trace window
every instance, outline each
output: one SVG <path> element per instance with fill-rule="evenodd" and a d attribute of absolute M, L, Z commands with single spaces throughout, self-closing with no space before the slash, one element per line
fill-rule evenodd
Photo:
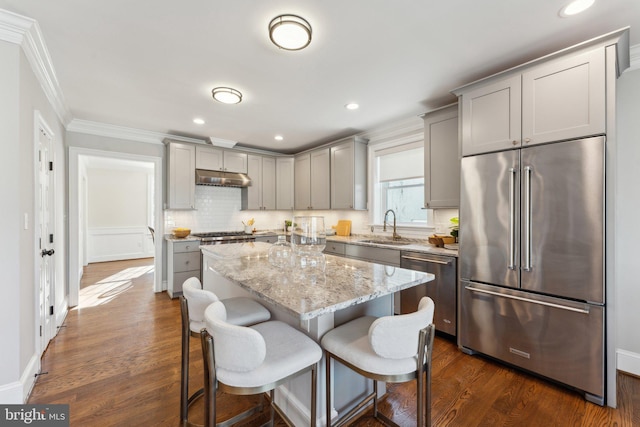
<path fill-rule="evenodd" d="M 377 148 L 373 146 L 373 173 L 374 177 L 373 196 L 373 221 L 377 224 L 383 224 L 385 211 L 392 209 L 397 216 L 395 221 L 400 225 L 409 226 L 424 226 L 428 225 L 429 211 L 424 209 L 424 151 L 423 140 L 416 141 Z M 392 222 L 392 217 L 387 219 Z"/>

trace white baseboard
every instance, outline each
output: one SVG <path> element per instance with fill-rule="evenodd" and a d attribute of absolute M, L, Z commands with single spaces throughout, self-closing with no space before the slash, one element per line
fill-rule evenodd
<path fill-rule="evenodd" d="M 0 386 L 0 404 L 25 404 L 35 384 L 36 376 L 40 369 L 40 359 L 35 353 L 29 361 L 25 370 L 21 376 L 20 380 Z"/>
<path fill-rule="evenodd" d="M 26 368 L 21 377 L 20 382 L 22 385 L 22 403 L 26 403 L 29 396 L 35 384 L 36 379 L 36 375 L 40 372 L 41 367 L 40 362 L 40 358 L 37 354 L 33 354 Z"/>
<path fill-rule="evenodd" d="M 616 352 L 617 360 L 616 362 L 617 370 L 625 372 L 640 377 L 640 354 L 624 350 L 618 349 Z"/>
<path fill-rule="evenodd" d="M 16 381 L 11 383 L 0 385 L 0 404 L 23 404 L 22 397 L 22 385 L 20 381 Z"/>

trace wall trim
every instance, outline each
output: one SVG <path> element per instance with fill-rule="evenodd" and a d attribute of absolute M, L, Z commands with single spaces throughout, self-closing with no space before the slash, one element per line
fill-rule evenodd
<path fill-rule="evenodd" d="M 626 350 L 618 349 L 616 353 L 617 359 L 616 364 L 617 370 L 625 372 L 630 374 L 636 376 L 640 377 L 640 354 L 632 352 Z"/>
<path fill-rule="evenodd" d="M 66 126 L 73 119 L 67 106 L 57 78 L 53 64 L 37 21 L 5 10 L 0 9 L 0 40 L 6 41 L 20 45 L 28 61 L 48 100 L 62 124 Z"/>
<path fill-rule="evenodd" d="M 19 380 L 8 384 L 0 385 L 0 403 L 5 404 L 25 404 L 36 382 L 36 376 L 40 371 L 40 357 L 34 353 L 31 357 Z"/>

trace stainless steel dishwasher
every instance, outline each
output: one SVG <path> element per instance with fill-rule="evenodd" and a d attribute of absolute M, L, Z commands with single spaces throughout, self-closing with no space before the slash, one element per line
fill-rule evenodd
<path fill-rule="evenodd" d="M 434 274 L 436 278 L 431 282 L 404 290 L 400 292 L 401 306 L 401 313 L 408 313 L 416 311 L 420 299 L 424 296 L 429 296 L 435 303 L 434 323 L 437 330 L 456 337 L 456 326 L 457 288 L 456 284 L 457 276 L 457 261 L 455 257 L 408 251 L 401 251 L 401 267 Z"/>

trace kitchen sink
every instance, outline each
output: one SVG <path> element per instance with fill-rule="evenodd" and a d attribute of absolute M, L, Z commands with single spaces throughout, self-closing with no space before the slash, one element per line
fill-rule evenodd
<path fill-rule="evenodd" d="M 386 240 L 360 240 L 359 243 L 366 243 L 382 245 L 402 246 L 411 244 L 411 242 L 402 241 Z"/>

